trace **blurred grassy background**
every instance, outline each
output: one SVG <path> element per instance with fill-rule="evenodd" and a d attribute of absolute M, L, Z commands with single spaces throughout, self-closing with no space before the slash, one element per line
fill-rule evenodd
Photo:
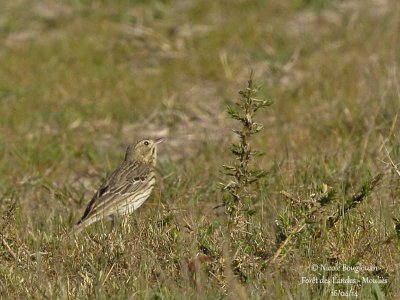
<path fill-rule="evenodd" d="M 177 224 L 172 230 L 156 227 L 158 221 L 185 219 L 195 227 L 198 220 L 217 221 L 224 217 L 211 208 L 221 202 L 218 186 L 222 164 L 230 160 L 228 146 L 233 137 L 225 108 L 245 85 L 251 69 L 261 87 L 261 96 L 275 101 L 274 105 L 258 117 L 265 129 L 255 144 L 267 153 L 259 164 L 271 172 L 261 188 L 258 220 L 273 237 L 274 221 L 286 206 L 279 190 L 286 190 L 305 199 L 324 183 L 337 189 L 342 196 L 354 192 L 364 179 L 378 172 L 386 173 L 384 182 L 352 219 L 343 221 L 337 234 L 342 244 L 331 245 L 330 254 L 335 252 L 340 262 L 357 257 L 357 249 L 366 247 L 365 232 L 373 240 L 383 240 L 395 229 L 391 217 L 399 217 L 399 177 L 387 163 L 386 146 L 395 162 L 400 161 L 397 115 L 400 107 L 399 91 L 399 5 L 393 0 L 371 0 L 213 1 L 209 0 L 191 1 L 52 1 L 0 0 L 0 180 L 3 238 L 12 249 L 0 245 L 0 295 L 6 298 L 125 297 L 132 295 L 145 298 L 223 297 L 227 292 L 211 278 L 176 281 L 168 276 L 179 272 L 179 263 L 185 256 L 197 254 L 196 246 L 186 248 L 187 240 Z M 60 235 L 79 218 L 89 198 L 101 181 L 121 160 L 127 144 L 140 138 L 161 136 L 168 138 L 159 151 L 159 180 L 155 193 L 132 219 L 131 224 L 143 226 L 134 236 L 142 242 L 130 244 L 135 227 L 115 234 L 122 241 L 98 254 L 98 245 L 89 238 L 74 246 L 60 240 Z M 245 286 L 246 294 L 252 298 L 300 299 L 315 298 L 327 299 L 327 294 L 314 287 L 299 285 L 299 276 L 316 254 L 312 244 L 302 245 L 305 255 L 294 256 L 295 265 L 277 275 L 269 269 Z M 371 247 L 367 262 L 377 264 L 395 280 L 398 275 L 398 241 L 389 248 Z M 396 299 L 400 294 L 393 283 L 382 288 L 388 298 Z M 363 299 L 373 299 L 376 287 L 363 287 Z M 15 200 L 17 205 L 11 216 L 6 215 Z M 208 239 L 195 233 L 189 240 Z M 161 238 L 165 248 L 150 242 Z M 120 246 L 120 257 L 110 250 Z M 166 277 L 153 276 L 155 268 Z"/>

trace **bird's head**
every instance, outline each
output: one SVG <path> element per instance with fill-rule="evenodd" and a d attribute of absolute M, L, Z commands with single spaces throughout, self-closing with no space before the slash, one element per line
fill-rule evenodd
<path fill-rule="evenodd" d="M 125 161 L 139 161 L 145 163 L 149 163 L 154 165 L 156 163 L 157 155 L 157 151 L 156 146 L 164 140 L 163 138 L 153 140 L 151 139 L 144 139 L 139 141 L 135 144 L 130 145 L 127 150 L 125 157 Z"/>

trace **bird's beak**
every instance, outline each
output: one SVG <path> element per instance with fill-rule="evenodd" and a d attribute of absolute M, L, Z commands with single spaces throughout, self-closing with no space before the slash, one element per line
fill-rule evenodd
<path fill-rule="evenodd" d="M 164 141 L 164 138 L 159 138 L 157 139 L 156 139 L 154 143 L 157 144 L 158 144 Z"/>

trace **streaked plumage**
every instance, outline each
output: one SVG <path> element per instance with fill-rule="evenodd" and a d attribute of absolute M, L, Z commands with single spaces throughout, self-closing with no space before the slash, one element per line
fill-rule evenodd
<path fill-rule="evenodd" d="M 150 195 L 154 187 L 155 181 L 154 167 L 156 163 L 157 155 L 156 145 L 164 139 L 159 139 L 155 140 L 145 139 L 129 146 L 126 152 L 125 158 L 122 164 L 109 176 L 90 201 L 81 219 L 73 229 L 74 234 L 93 223 L 104 218 L 119 215 L 125 215 L 130 214 L 144 203 Z"/>

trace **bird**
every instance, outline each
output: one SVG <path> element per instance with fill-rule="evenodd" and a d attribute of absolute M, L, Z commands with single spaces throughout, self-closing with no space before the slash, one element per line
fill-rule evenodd
<path fill-rule="evenodd" d="M 71 235 L 75 235 L 88 226 L 96 222 L 105 218 L 113 218 L 116 216 L 122 216 L 131 214 L 143 204 L 149 197 L 154 187 L 155 181 L 155 168 L 157 157 L 157 145 L 163 141 L 163 137 L 156 139 L 143 139 L 134 144 L 130 144 L 127 148 L 124 160 L 121 165 L 112 172 L 96 192 L 87 206 L 81 218 L 72 229 Z"/>

